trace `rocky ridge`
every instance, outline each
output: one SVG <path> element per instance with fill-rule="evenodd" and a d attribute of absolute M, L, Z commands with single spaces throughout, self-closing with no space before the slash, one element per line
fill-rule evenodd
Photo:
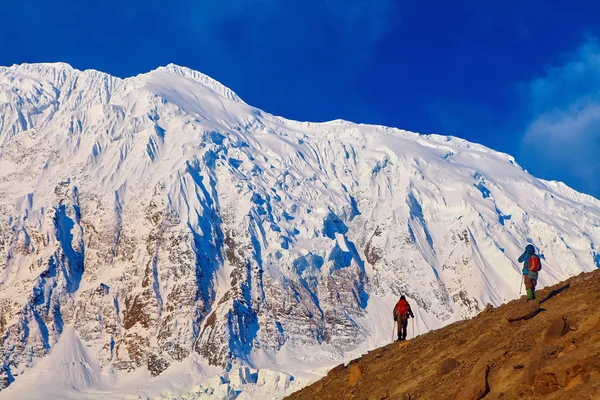
<path fill-rule="evenodd" d="M 291 395 L 287 399 L 412 399 L 459 399 L 469 400 L 492 399 L 600 399 L 600 289 L 600 271 L 577 276 L 538 292 L 538 301 L 528 301 L 522 298 L 496 308 L 490 306 L 472 319 L 455 323 L 404 342 L 393 343 L 370 352 L 366 355 L 331 370 L 325 378 Z"/>

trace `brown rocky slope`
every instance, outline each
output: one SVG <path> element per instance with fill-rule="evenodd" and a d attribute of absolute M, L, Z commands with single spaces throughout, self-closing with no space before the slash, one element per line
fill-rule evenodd
<path fill-rule="evenodd" d="M 600 399 L 600 271 L 581 274 L 554 286 L 538 291 L 537 301 L 516 300 L 496 308 L 489 307 L 472 319 L 458 322 L 441 329 L 419 336 L 410 341 L 393 343 L 370 352 L 345 366 L 341 365 L 331 370 L 323 379 L 291 395 L 288 399 L 467 399 Z"/>

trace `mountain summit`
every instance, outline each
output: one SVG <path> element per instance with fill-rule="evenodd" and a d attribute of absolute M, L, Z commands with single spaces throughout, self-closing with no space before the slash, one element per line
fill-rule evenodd
<path fill-rule="evenodd" d="M 522 277 L 517 259 L 527 242 L 536 245 L 543 259 L 540 287 L 600 267 L 600 201 L 558 183 L 539 180 L 522 169 L 511 156 L 454 137 L 420 134 L 379 126 L 361 125 L 339 120 L 325 123 L 296 122 L 271 115 L 246 104 L 231 90 L 201 73 L 173 65 L 124 80 L 96 71 L 78 71 L 65 64 L 31 64 L 0 68 L 0 381 L 3 388 L 21 379 L 59 344 L 69 339 L 82 368 L 82 390 L 155 390 L 151 383 L 192 363 L 197 374 L 168 393 L 186 392 L 199 379 L 249 368 L 260 372 L 256 381 L 245 376 L 244 381 L 261 382 L 260 371 L 276 371 L 299 383 L 322 376 L 327 368 L 387 342 L 392 330 L 391 310 L 400 293 L 407 296 L 416 314 L 416 334 L 476 315 L 489 303 L 495 306 L 517 297 Z M 147 373 L 140 387 L 125 389 L 117 383 Z M 272 390 L 288 391 L 287 383 Z"/>

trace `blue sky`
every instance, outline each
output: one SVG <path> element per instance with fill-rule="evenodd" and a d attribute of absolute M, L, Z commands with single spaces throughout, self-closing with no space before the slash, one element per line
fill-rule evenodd
<path fill-rule="evenodd" d="M 272 113 L 299 120 L 320 121 L 341 118 L 357 122 L 380 124 L 426 133 L 452 134 L 516 156 L 519 163 L 538 177 L 561 180 L 579 190 L 600 197 L 600 77 L 600 4 L 593 1 L 507 1 L 297 0 L 143 1 L 0 1 L 0 66 L 24 62 L 65 61 L 79 69 L 94 68 L 125 78 L 172 62 L 204 72 L 236 91 L 246 102 Z"/>

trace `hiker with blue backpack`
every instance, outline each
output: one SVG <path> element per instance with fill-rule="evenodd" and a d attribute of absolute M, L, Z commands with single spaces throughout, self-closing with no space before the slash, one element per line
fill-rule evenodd
<path fill-rule="evenodd" d="M 523 262 L 524 267 L 522 271 L 523 275 L 523 281 L 524 281 L 527 293 L 527 300 L 535 300 L 536 298 L 535 289 L 538 277 L 538 273 L 541 269 L 541 262 L 539 257 L 536 253 L 534 245 L 528 244 L 525 249 L 525 252 L 519 257 L 518 262 Z"/>

